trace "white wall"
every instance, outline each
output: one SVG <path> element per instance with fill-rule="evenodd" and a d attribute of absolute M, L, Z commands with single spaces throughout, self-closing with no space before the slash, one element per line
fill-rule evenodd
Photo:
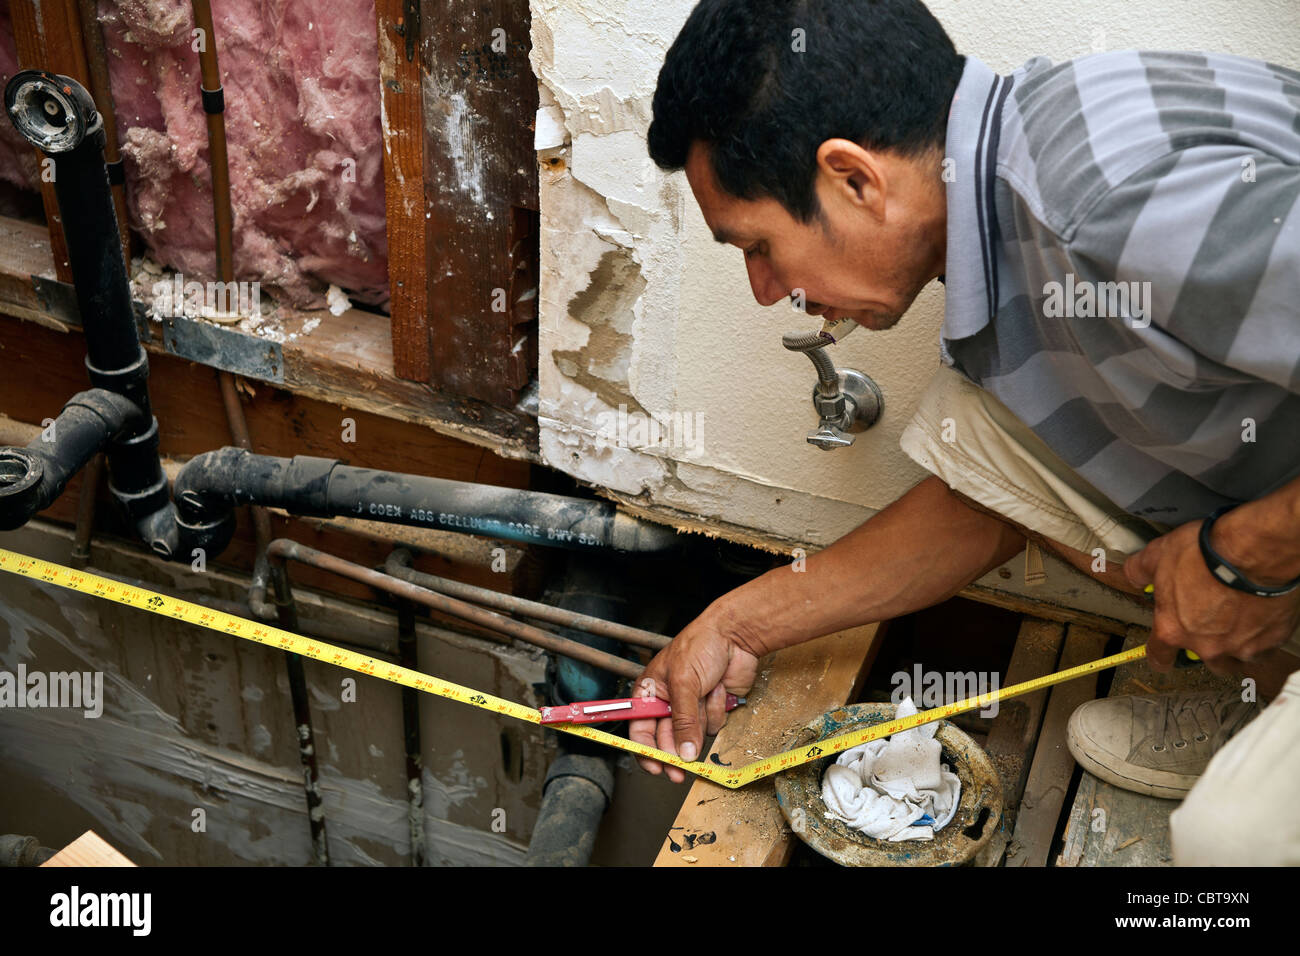
<path fill-rule="evenodd" d="M 804 441 L 815 422 L 810 400 L 814 377 L 809 360 L 781 349 L 782 331 L 817 325 L 785 304 L 763 310 L 751 297 L 740 251 L 713 243 L 682 174 L 662 175 L 646 156 L 645 136 L 658 69 L 694 0 L 532 0 L 534 64 L 543 91 L 537 138 L 542 171 L 541 414 L 543 452 L 550 465 L 667 514 L 703 517 L 729 533 L 748 529 L 775 545 L 826 545 L 899 496 L 926 474 L 898 450 L 898 437 L 937 360 L 943 288 L 933 283 L 895 329 L 878 334 L 862 330 L 833 350 L 838 365 L 862 369 L 881 385 L 888 405 L 883 421 L 849 448 L 825 454 Z M 931 7 L 953 35 L 959 49 L 1004 73 L 1039 53 L 1060 60 L 1102 48 L 1214 49 L 1300 66 L 1300 3 L 1295 0 L 1094 0 L 1085 5 L 1063 0 L 933 0 Z M 648 454 L 599 443 L 600 417 L 621 402 L 665 418 L 673 413 L 703 416 L 702 447 Z"/>

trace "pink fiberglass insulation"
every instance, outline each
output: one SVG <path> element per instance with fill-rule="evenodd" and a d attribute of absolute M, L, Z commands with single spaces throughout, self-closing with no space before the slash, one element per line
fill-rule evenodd
<path fill-rule="evenodd" d="M 299 308 L 323 308 L 326 284 L 335 283 L 363 302 L 387 302 L 387 257 L 375 11 L 372 0 L 211 0 L 224 95 L 234 222 L 234 263 L 237 279 L 258 282 Z M 190 0 L 100 0 L 99 13 L 106 44 L 121 148 L 126 160 L 128 206 L 132 222 L 155 260 L 188 276 L 211 277 L 216 269 L 206 121 L 200 98 L 200 73 Z"/>
<path fill-rule="evenodd" d="M 39 170 L 37 155 L 6 118 L 0 115 L 0 180 L 25 189 L 37 190 Z M 0 88 L 18 71 L 14 36 L 10 17 L 8 0 L 0 0 Z"/>

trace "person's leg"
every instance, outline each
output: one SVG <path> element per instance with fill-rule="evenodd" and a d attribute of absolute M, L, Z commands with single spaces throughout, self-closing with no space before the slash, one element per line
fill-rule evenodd
<path fill-rule="evenodd" d="M 1170 528 L 1129 516 L 1079 476 L 994 397 L 975 386 L 954 369 L 943 367 L 933 377 L 899 443 L 910 458 L 937 476 L 972 509 L 992 513 L 1042 549 L 1049 550 L 1080 571 L 1124 593 L 1139 596 L 1122 572 L 1123 561 Z M 1069 746 L 1078 761 L 1093 772 L 1123 788 L 1180 798 L 1192 789 L 1214 753 L 1260 711 L 1256 702 L 1228 685 L 1219 693 L 1154 695 L 1108 698 L 1084 703 L 1070 719 Z M 1300 633 L 1291 642 L 1292 653 L 1276 652 L 1244 665 L 1243 675 L 1255 678 L 1259 700 L 1269 700 L 1300 661 Z M 1098 548 L 1106 559 L 1104 572 L 1093 571 Z M 1293 735 L 1293 748 L 1300 754 L 1300 735 Z M 1248 779 L 1242 782 L 1240 794 L 1254 786 Z M 1232 813 L 1232 800 L 1219 804 Z"/>
<path fill-rule="evenodd" d="M 1281 693 L 1260 715 L 1216 753 L 1182 804 L 1171 815 L 1169 828 L 1175 866 L 1238 865 L 1267 866 L 1300 866 L 1300 812 L 1296 811 L 1296 797 L 1300 790 L 1300 671 L 1287 681 Z"/>

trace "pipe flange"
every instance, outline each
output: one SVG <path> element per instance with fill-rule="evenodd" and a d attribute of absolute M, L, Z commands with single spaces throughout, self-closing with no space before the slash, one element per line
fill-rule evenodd
<path fill-rule="evenodd" d="M 0 530 L 13 530 L 25 524 L 38 510 L 44 467 L 40 457 L 23 447 L 0 447 Z"/>
<path fill-rule="evenodd" d="M 11 120 L 19 133 L 33 145 L 51 156 L 73 152 L 89 135 L 102 131 L 102 120 L 88 91 L 74 79 L 63 75 L 37 70 L 24 70 L 14 75 L 6 85 L 5 104 Z"/>

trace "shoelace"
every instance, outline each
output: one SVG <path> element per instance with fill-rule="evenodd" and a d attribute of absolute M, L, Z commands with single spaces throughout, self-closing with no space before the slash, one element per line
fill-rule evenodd
<path fill-rule="evenodd" d="M 1197 743 L 1211 741 L 1214 750 L 1221 746 L 1254 716 L 1257 710 L 1253 702 L 1242 702 L 1240 690 L 1232 689 L 1212 698 L 1205 694 L 1188 694 L 1167 697 L 1162 713 L 1157 742 L 1152 749 L 1162 753 L 1170 746 L 1180 750 L 1188 745 L 1184 727 L 1195 726 L 1196 732 L 1191 736 Z M 1169 737 L 1171 723 L 1180 736 L 1171 741 Z M 1180 718 L 1185 715 L 1191 719 L 1186 725 Z"/>

